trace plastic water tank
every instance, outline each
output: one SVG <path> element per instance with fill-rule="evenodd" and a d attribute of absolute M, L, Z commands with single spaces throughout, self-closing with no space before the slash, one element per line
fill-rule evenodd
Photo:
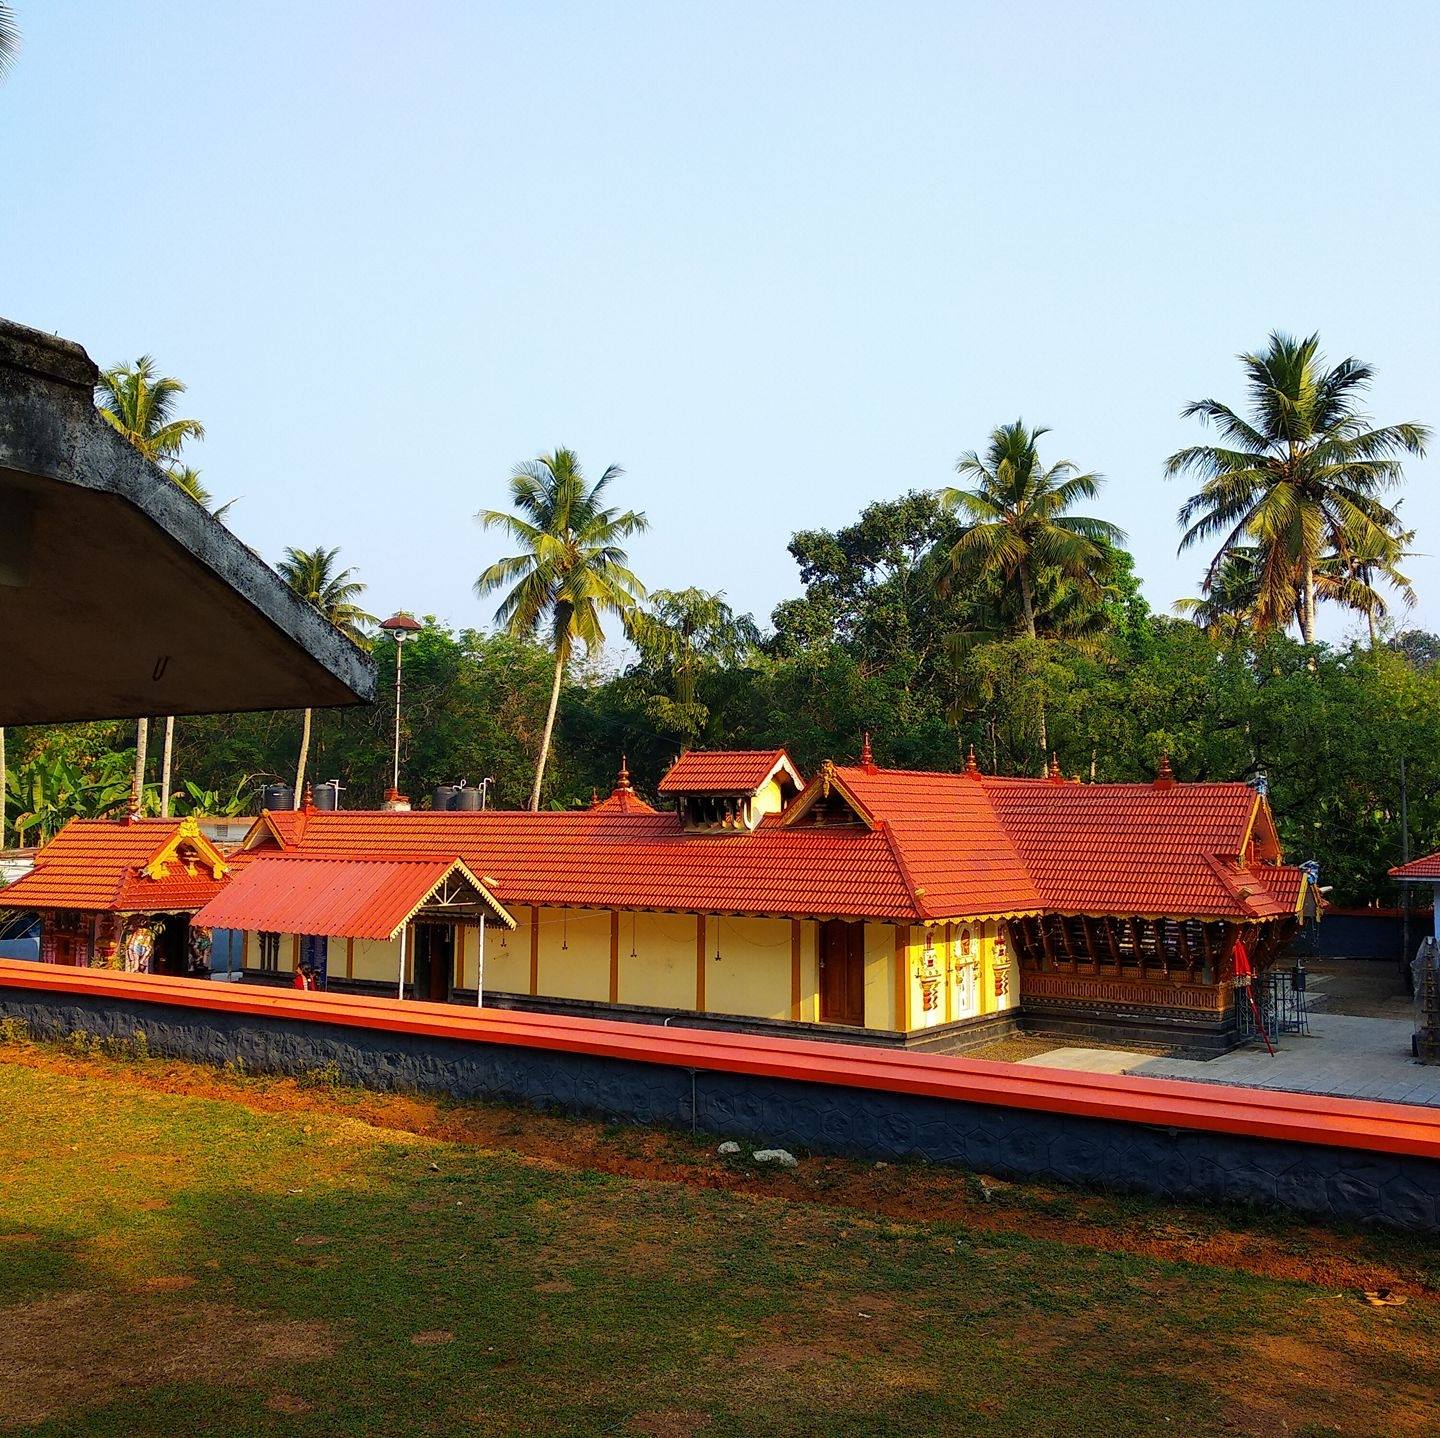
<path fill-rule="evenodd" d="M 457 791 L 454 785 L 438 785 L 433 791 L 432 800 L 432 811 L 444 811 L 453 808 Z"/>
<path fill-rule="evenodd" d="M 263 787 L 261 794 L 261 810 L 293 810 L 295 806 L 293 788 L 283 784 L 271 784 Z"/>
<path fill-rule="evenodd" d="M 476 812 L 482 810 L 482 788 L 468 786 L 459 789 L 451 806 L 454 809 L 469 812 Z"/>
<path fill-rule="evenodd" d="M 343 787 L 338 780 L 331 780 L 315 787 L 313 794 L 314 805 L 317 810 L 334 811 L 340 808 L 340 796 L 343 791 Z"/>

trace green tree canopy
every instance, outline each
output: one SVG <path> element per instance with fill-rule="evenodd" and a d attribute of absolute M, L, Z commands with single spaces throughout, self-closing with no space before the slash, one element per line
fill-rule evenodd
<path fill-rule="evenodd" d="M 521 550 L 492 564 L 474 582 L 477 596 L 505 590 L 495 615 L 496 623 L 511 635 L 525 638 L 545 630 L 553 647 L 554 667 L 550 704 L 536 762 L 530 809 L 538 810 L 563 679 L 575 644 L 579 641 L 589 653 L 604 644 L 603 617 L 610 615 L 626 621 L 645 594 L 644 586 L 628 567 L 628 556 L 620 542 L 648 527 L 644 513 L 621 511 L 604 503 L 607 489 L 624 471 L 610 465 L 593 485 L 588 484 L 575 452 L 564 447 L 514 467 L 509 484 L 514 513 L 483 509 L 476 517 L 485 528 L 500 528 Z"/>
<path fill-rule="evenodd" d="M 1327 369 L 1316 334 L 1302 340 L 1273 332 L 1264 351 L 1240 355 L 1251 402 L 1248 419 L 1214 398 L 1193 401 L 1181 413 L 1216 429 L 1222 443 L 1181 448 L 1167 460 L 1166 476 L 1191 475 L 1202 485 L 1180 508 L 1181 551 L 1204 540 L 1220 539 L 1201 588 L 1208 596 L 1228 555 L 1240 548 L 1252 550 L 1256 596 L 1252 616 L 1257 629 L 1284 628 L 1297 612 L 1303 642 L 1314 644 L 1317 576 L 1327 553 L 1347 564 L 1355 554 L 1395 558 L 1401 521 L 1380 497 L 1400 483 L 1403 455 L 1423 455 L 1429 429 L 1413 422 L 1376 427 L 1358 404 L 1374 377 L 1371 367 L 1351 357 Z"/>

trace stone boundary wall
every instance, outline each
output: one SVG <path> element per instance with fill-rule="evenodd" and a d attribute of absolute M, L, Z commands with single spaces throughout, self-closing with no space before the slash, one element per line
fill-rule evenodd
<path fill-rule="evenodd" d="M 298 1073 L 334 1066 L 348 1081 L 376 1088 L 435 1091 L 466 1099 L 492 1099 L 841 1155 L 954 1164 L 1008 1178 L 1058 1180 L 1177 1199 L 1238 1201 L 1330 1220 L 1440 1233 L 1440 1160 L 1435 1157 L 1062 1112 L 1038 1106 L 980 1102 L 834 1081 L 816 1064 L 813 1079 L 686 1065 L 676 1059 L 634 1059 L 597 1052 L 421 1033 L 244 1011 L 222 1004 L 166 1002 L 7 983 L 0 985 L 0 1016 L 24 1020 L 38 1035 L 61 1036 L 79 1031 L 119 1040 L 144 1032 L 151 1052 L 217 1064 L 239 1060 L 251 1071 Z M 1218 1106 L 1248 1090 L 1216 1096 Z M 606 1026 L 595 1025 L 598 1049 Z"/>

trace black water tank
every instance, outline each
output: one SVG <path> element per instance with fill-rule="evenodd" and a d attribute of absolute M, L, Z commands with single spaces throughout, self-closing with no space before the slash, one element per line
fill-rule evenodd
<path fill-rule="evenodd" d="M 476 812 L 481 810 L 482 806 L 483 792 L 480 787 L 467 787 L 459 788 L 451 805 L 453 809 L 469 812 Z"/>
<path fill-rule="evenodd" d="M 313 793 L 314 806 L 317 810 L 328 811 L 338 810 L 340 806 L 340 796 L 344 789 L 337 780 L 331 780 L 315 787 Z"/>
<path fill-rule="evenodd" d="M 443 811 L 451 809 L 454 805 L 457 791 L 454 785 L 438 785 L 434 790 L 432 797 L 432 811 Z"/>
<path fill-rule="evenodd" d="M 263 787 L 261 794 L 261 810 L 293 810 L 295 806 L 293 788 L 283 784 L 271 784 Z"/>

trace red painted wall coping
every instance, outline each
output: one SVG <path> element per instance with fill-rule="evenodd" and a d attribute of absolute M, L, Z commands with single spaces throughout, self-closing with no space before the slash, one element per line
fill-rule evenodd
<path fill-rule="evenodd" d="M 1430 1108 L 1162 1079 L 1083 1073 L 861 1046 L 420 1002 L 53 966 L 0 958 L 0 988 L 104 997 L 237 1014 L 300 1020 L 444 1039 L 542 1049 L 715 1071 L 748 1074 L 1137 1123 L 1440 1159 L 1440 1113 Z"/>

